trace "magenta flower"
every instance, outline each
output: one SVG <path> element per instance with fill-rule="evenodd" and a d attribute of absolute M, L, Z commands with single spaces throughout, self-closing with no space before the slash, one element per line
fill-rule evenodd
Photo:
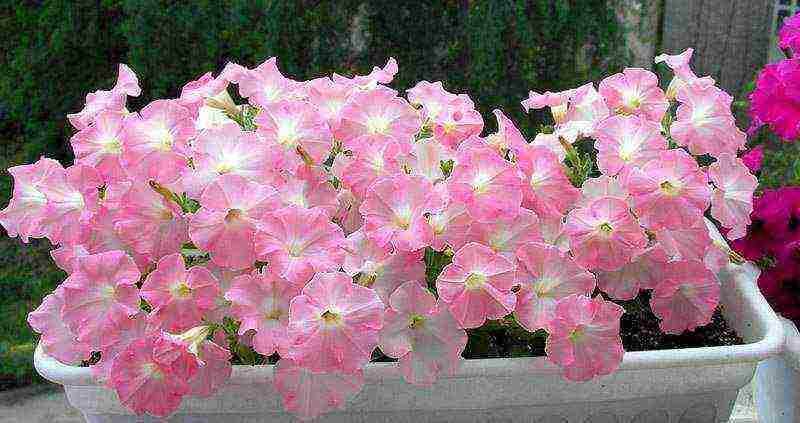
<path fill-rule="evenodd" d="M 719 300 L 720 290 L 719 282 L 714 274 L 700 261 L 683 261 L 669 264 L 666 268 L 667 272 L 662 275 L 662 281 L 655 287 L 651 303 L 653 311 L 661 320 L 660 327 L 664 332 L 678 334 L 709 323 Z"/>
<path fill-rule="evenodd" d="M 182 332 L 200 324 L 205 314 L 213 309 L 219 290 L 216 280 L 212 274 L 203 266 L 194 266 L 187 270 L 180 252 L 163 257 L 158 262 L 156 268 L 147 277 L 142 285 L 140 295 L 154 308 L 148 317 L 149 322 L 159 329 L 174 333 Z"/>
<path fill-rule="evenodd" d="M 600 122 L 595 129 L 594 136 L 597 141 L 595 145 L 598 151 L 597 160 L 600 171 L 607 175 L 613 176 L 625 169 L 631 167 L 640 167 L 653 158 L 657 158 L 660 152 L 666 150 L 667 144 L 666 140 L 661 134 L 661 127 L 659 123 L 650 121 L 635 115 L 627 116 L 617 115 Z"/>
<path fill-rule="evenodd" d="M 579 208 L 572 210 L 567 217 L 565 231 L 569 235 L 571 251 L 576 262 L 585 268 L 611 271 L 616 270 L 630 262 L 632 258 L 641 253 L 647 244 L 647 238 L 642 229 L 632 216 L 625 201 L 612 197 L 600 197 Z"/>
<path fill-rule="evenodd" d="M 786 141 L 793 141 L 800 137 L 800 59 L 790 59 L 766 65 L 758 76 L 755 89 L 750 96 L 750 113 L 754 120 L 762 124 L 767 124 L 773 132 Z"/>
<path fill-rule="evenodd" d="M 800 50 L 800 14 L 795 14 L 792 16 L 783 20 L 783 24 L 778 35 L 778 44 L 780 48 L 791 52 L 792 56 L 795 56 Z"/>
<path fill-rule="evenodd" d="M 127 172 L 122 165 L 122 158 L 123 144 L 125 140 L 125 129 L 127 117 L 118 112 L 103 112 L 97 116 L 95 122 L 90 126 L 73 135 L 70 141 L 75 157 L 75 163 L 84 164 L 95 168 L 105 182 L 124 180 L 128 178 Z"/>
<path fill-rule="evenodd" d="M 512 219 L 500 219 L 489 222 L 475 222 L 471 225 L 467 234 L 467 239 L 488 246 L 494 251 L 513 261 L 520 246 L 530 243 L 543 241 L 539 232 L 539 220 L 535 212 L 521 207 L 516 217 Z"/>
<path fill-rule="evenodd" d="M 232 303 L 230 314 L 242 323 L 239 328 L 239 334 L 244 335 L 249 331 L 254 332 L 252 343 L 254 350 L 268 357 L 277 351 L 281 356 L 288 356 L 289 340 L 287 334 L 290 301 L 300 292 L 300 288 L 268 270 L 255 270 L 251 273 L 236 277 L 225 296 Z"/>
<path fill-rule="evenodd" d="M 558 300 L 573 294 L 591 294 L 595 286 L 595 277 L 586 270 L 578 265 L 566 254 L 553 246 L 540 243 L 531 243 L 521 247 L 517 252 L 517 256 L 520 266 L 516 276 L 516 284 L 520 286 L 515 309 L 515 314 L 520 325 L 530 332 L 534 332 L 539 329 L 546 329 L 556 317 L 556 305 Z"/>
<path fill-rule="evenodd" d="M 92 348 L 89 344 L 76 341 L 77 334 L 63 321 L 61 311 L 64 305 L 64 289 L 62 285 L 45 297 L 40 305 L 33 311 L 28 314 L 27 321 L 33 330 L 41 335 L 39 342 L 44 352 L 61 362 L 67 364 L 77 364 L 86 359 L 91 355 Z"/>
<path fill-rule="evenodd" d="M 322 164 L 327 158 L 333 146 L 333 136 L 326 122 L 319 114 L 313 104 L 303 101 L 284 101 L 265 109 L 256 117 L 255 122 L 258 126 L 257 132 L 265 139 L 268 145 L 283 151 L 285 156 L 293 159 L 299 163 L 301 155 L 317 164 Z"/>
<path fill-rule="evenodd" d="M 660 122 L 668 108 L 669 104 L 664 93 L 658 85 L 658 77 L 653 73 L 647 70 L 638 68 L 625 68 L 623 72 L 612 75 L 602 80 L 599 85 L 599 92 L 604 98 L 608 107 L 616 114 L 635 114 L 654 122 Z"/>
<path fill-rule="evenodd" d="M 77 336 L 77 340 L 88 345 L 91 349 L 96 350 L 104 343 L 104 338 L 114 334 L 108 331 L 116 317 L 131 316 L 139 312 L 139 291 L 136 285 L 140 277 L 140 273 L 132 259 L 119 250 L 79 257 L 76 262 L 76 271 L 69 276 L 62 285 L 64 302 L 61 313 L 63 320 Z"/>
<path fill-rule="evenodd" d="M 524 206 L 533 210 L 541 217 L 552 215 L 564 215 L 572 208 L 580 197 L 580 191 L 574 187 L 567 177 L 564 168 L 554 153 L 544 147 L 537 146 L 525 148 L 518 156 L 518 166 L 524 177 L 523 184 Z"/>
<path fill-rule="evenodd" d="M 276 57 L 272 57 L 251 70 L 247 69 L 241 66 L 231 63 L 227 65 L 220 76 L 228 81 L 237 83 L 240 95 L 248 100 L 251 104 L 262 107 L 267 108 L 281 101 L 293 98 L 300 87 L 300 83 L 285 77 L 277 67 L 277 61 Z"/>
<path fill-rule="evenodd" d="M 378 334 L 383 325 L 384 305 L 374 290 L 353 284 L 350 277 L 342 273 L 317 273 L 314 277 L 291 302 L 288 328 L 289 344 L 288 358 L 296 361 L 313 372 L 337 372 L 354 373 L 360 370 L 370 359 L 372 353 L 378 342 Z"/>
<path fill-rule="evenodd" d="M 336 271 L 340 266 L 345 254 L 341 247 L 345 240 L 343 230 L 333 223 L 325 212 L 320 208 L 308 209 L 295 206 L 289 206 L 264 216 L 259 225 L 259 229 L 255 236 L 255 246 L 258 257 L 268 262 L 276 273 L 299 287 L 303 287 L 316 272 Z"/>
<path fill-rule="evenodd" d="M 737 239 L 743 237 L 747 231 L 747 227 L 750 223 L 750 214 L 753 209 L 753 194 L 759 182 L 750 172 L 741 160 L 729 154 L 723 154 L 717 157 L 717 161 L 710 165 L 708 169 L 709 178 L 715 187 L 712 194 L 711 203 L 711 212 L 713 217 L 718 220 L 723 227 L 731 229 L 725 236 L 729 239 Z"/>
<path fill-rule="evenodd" d="M 121 404 L 138 414 L 146 413 L 158 417 L 166 417 L 178 409 L 184 396 L 189 394 L 191 388 L 188 383 L 197 371 L 197 358 L 188 351 L 187 347 L 165 333 L 157 336 L 141 338 L 131 343 L 118 357 L 112 366 L 108 383 L 116 392 Z"/>
<path fill-rule="evenodd" d="M 556 307 L 556 317 L 552 322 L 545 350 L 549 360 L 561 367 L 564 377 L 573 381 L 586 381 L 598 376 L 609 374 L 616 370 L 621 362 L 624 353 L 619 331 L 620 318 L 624 311 L 621 307 L 611 302 L 603 301 L 601 297 L 591 298 L 582 294 L 574 294 L 560 300 Z"/>
<path fill-rule="evenodd" d="M 646 250 L 619 269 L 614 271 L 595 271 L 598 288 L 613 298 L 623 300 L 631 300 L 635 298 L 641 289 L 652 289 L 660 283 L 664 274 L 669 266 L 667 256 L 663 249 L 657 246 Z"/>
<path fill-rule="evenodd" d="M 189 237 L 198 247 L 211 253 L 212 260 L 220 266 L 238 269 L 250 266 L 255 259 L 254 235 L 256 231 L 256 223 L 269 211 L 275 208 L 278 203 L 277 193 L 273 188 L 249 181 L 239 175 L 223 175 L 205 189 L 200 200 L 201 208 L 192 217 L 189 222 Z"/>
<path fill-rule="evenodd" d="M 9 237 L 19 236 L 23 242 L 27 243 L 30 238 L 44 237 L 47 233 L 41 223 L 47 209 L 48 200 L 41 188 L 45 185 L 63 179 L 64 170 L 60 163 L 52 159 L 42 158 L 33 164 L 16 166 L 7 169 L 14 180 L 12 197 L 7 206 L 0 213 L 0 223 L 5 229 Z"/>
<path fill-rule="evenodd" d="M 123 143 L 123 163 L 129 175 L 140 180 L 154 179 L 163 184 L 174 182 L 186 166 L 186 157 L 188 141 L 195 135 L 195 128 L 189 110 L 180 105 L 174 100 L 156 100 L 139 111 L 138 115 L 132 115 L 126 121 L 125 139 Z"/>
<path fill-rule="evenodd" d="M 367 91 L 358 91 L 352 94 L 349 101 L 342 111 L 342 120 L 339 130 L 336 134 L 336 138 L 341 140 L 344 147 L 349 150 L 360 151 L 361 142 L 360 138 L 367 135 L 384 135 L 392 138 L 402 146 L 410 146 L 413 136 L 420 130 L 422 122 L 418 112 L 405 100 L 397 96 L 397 92 L 387 87 L 380 86 Z"/>
<path fill-rule="evenodd" d="M 440 211 L 444 208 L 444 201 L 427 179 L 417 176 L 410 176 L 402 173 L 395 176 L 381 179 L 371 185 L 364 200 L 359 209 L 365 220 L 364 230 L 366 236 L 379 245 L 392 244 L 397 250 L 408 251 L 415 251 L 431 244 L 433 237 L 433 231 L 425 218 L 425 214 Z"/>
<path fill-rule="evenodd" d="M 281 395 L 283 405 L 285 410 L 294 414 L 300 419 L 305 421 L 310 420 L 330 411 L 344 409 L 348 401 L 354 398 L 361 390 L 363 386 L 363 371 L 359 370 L 353 373 L 344 373 L 336 371 L 322 372 L 315 372 L 304 366 L 299 365 L 291 359 L 283 358 L 278 362 L 275 372 L 275 389 Z"/>
<path fill-rule="evenodd" d="M 731 111 L 732 97 L 717 87 L 691 83 L 678 91 L 676 98 L 681 104 L 677 110 L 676 119 L 670 127 L 670 133 L 674 140 L 682 145 L 686 145 L 694 155 L 709 154 L 716 157 L 724 153 L 735 154 L 745 147 L 746 135 L 736 127 L 736 123 Z"/>
<path fill-rule="evenodd" d="M 390 296 L 400 285 L 407 281 L 425 281 L 426 266 L 422 259 L 422 252 L 392 251 L 391 245 L 380 246 L 365 236 L 362 228 L 347 237 L 345 249 L 346 253 L 342 266 L 344 272 L 350 276 L 355 277 L 358 284 L 373 289 L 385 304 L 388 304 Z"/>
<path fill-rule="evenodd" d="M 445 303 L 461 328 L 471 328 L 480 327 L 488 319 L 498 319 L 514 311 L 516 300 L 516 296 L 511 290 L 515 282 L 515 264 L 486 246 L 471 241 L 456 252 L 451 263 L 445 266 L 438 278 L 436 285 L 441 301 Z"/>
<path fill-rule="evenodd" d="M 123 197 L 114 219 L 115 223 L 115 228 L 121 238 L 134 250 L 154 262 L 167 255 L 180 249 L 181 245 L 189 240 L 186 219 L 180 207 L 172 201 L 166 199 L 148 186 L 137 184 L 130 189 Z"/>
<path fill-rule="evenodd" d="M 629 176 L 627 185 L 632 196 L 635 210 L 642 224 L 649 229 L 658 230 L 662 228 L 675 229 L 688 226 L 704 213 L 710 204 L 711 192 L 706 175 L 701 171 L 695 159 L 681 149 L 673 149 L 659 153 L 659 157 L 647 163 L 639 170 L 634 170 Z"/>
<path fill-rule="evenodd" d="M 477 220 L 489 220 L 499 218 L 513 218 L 521 205 L 523 193 L 521 188 L 522 182 L 519 174 L 513 164 L 503 159 L 492 149 L 478 142 L 468 142 L 461 145 L 457 153 L 456 164 L 452 174 L 448 179 L 448 189 L 452 199 L 464 203 L 470 216 Z"/>
<path fill-rule="evenodd" d="M 432 386 L 439 373 L 454 374 L 461 360 L 461 354 L 467 344 L 467 334 L 458 324 L 445 306 L 437 302 L 432 294 L 415 281 L 409 281 L 400 286 L 391 296 L 385 318 L 385 324 L 379 336 L 381 352 L 389 356 L 399 359 L 399 369 L 405 380 L 409 383 L 420 386 Z"/>
<path fill-rule="evenodd" d="M 751 148 L 740 157 L 745 165 L 749 169 L 751 173 L 756 174 L 761 170 L 763 164 L 764 154 L 764 144 L 758 145 Z"/>

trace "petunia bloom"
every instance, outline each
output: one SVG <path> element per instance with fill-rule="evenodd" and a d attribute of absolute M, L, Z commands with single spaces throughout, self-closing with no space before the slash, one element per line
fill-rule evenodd
<path fill-rule="evenodd" d="M 105 182 L 127 179 L 128 175 L 122 164 L 122 154 L 125 137 L 126 117 L 119 113 L 107 111 L 96 116 L 95 123 L 73 135 L 70 141 L 75 157 L 75 163 L 84 164 L 95 168 Z"/>
<path fill-rule="evenodd" d="M 689 64 L 693 55 L 694 49 L 688 48 L 676 56 L 663 53 L 654 58 L 654 63 L 665 63 L 673 72 L 675 76 L 672 80 L 667 88 L 666 93 L 667 98 L 671 100 L 675 98 L 677 93 L 689 83 L 700 84 L 706 86 L 712 86 L 716 83 L 710 76 L 698 77 L 691 68 Z"/>
<path fill-rule="evenodd" d="M 800 88 L 800 60 L 792 59 L 766 65 L 759 74 L 756 81 L 756 87 L 750 95 L 750 114 L 758 127 L 766 123 L 774 133 L 784 140 L 790 142 L 795 141 L 800 135 L 800 99 L 798 95 Z"/>
<path fill-rule="evenodd" d="M 725 153 L 734 154 L 745 147 L 746 135 L 736 127 L 736 123 L 731 111 L 732 97 L 717 87 L 694 83 L 690 83 L 677 92 L 677 100 L 681 103 L 678 107 L 675 120 L 670 127 L 670 133 L 673 139 L 682 145 L 686 145 L 694 155 L 710 154 L 715 157 Z"/>
<path fill-rule="evenodd" d="M 277 351 L 281 356 L 288 356 L 288 342 L 287 331 L 290 301 L 300 292 L 299 288 L 268 269 L 264 270 L 254 270 L 251 274 L 240 275 L 233 280 L 230 288 L 224 297 L 231 302 L 230 315 L 241 321 L 238 334 L 244 335 L 249 331 L 254 332 L 252 343 L 254 350 L 268 357 Z"/>
<path fill-rule="evenodd" d="M 654 122 L 660 122 L 668 108 L 669 104 L 664 93 L 658 85 L 658 77 L 653 73 L 647 70 L 639 68 L 625 68 L 623 72 L 612 75 L 602 80 L 599 85 L 599 92 L 604 98 L 609 108 L 617 114 L 635 114 Z"/>
<path fill-rule="evenodd" d="M 86 165 L 75 164 L 60 172 L 56 171 L 38 188 L 47 200 L 47 206 L 39 223 L 43 231 L 53 244 L 74 244 L 79 242 L 83 234 L 83 224 L 89 221 L 98 208 L 99 196 L 99 189 L 103 184 L 100 177 L 95 169 Z"/>
<path fill-rule="evenodd" d="M 397 92 L 389 88 L 380 86 L 372 90 L 355 92 L 341 112 L 342 119 L 339 131 L 335 134 L 337 139 L 341 140 L 344 147 L 349 150 L 358 151 L 361 145 L 360 138 L 364 136 L 377 134 L 387 136 L 392 138 L 407 150 L 405 146 L 409 147 L 413 136 L 420 130 L 422 122 L 418 112 L 405 100 L 397 96 Z"/>
<path fill-rule="evenodd" d="M 337 372 L 356 373 L 370 360 L 371 353 L 378 344 L 378 333 L 383 326 L 384 304 L 372 289 L 353 284 L 350 277 L 340 272 L 318 274 L 305 286 L 300 294 L 291 301 L 288 327 L 289 345 L 288 358 L 296 361 L 313 372 Z"/>
<path fill-rule="evenodd" d="M 591 298 L 582 294 L 573 294 L 560 300 L 556 306 L 556 318 L 552 321 L 545 349 L 549 360 L 561 367 L 564 377 L 573 381 L 586 381 L 598 376 L 609 374 L 618 368 L 624 353 L 619 331 L 620 319 L 624 311 L 619 305 L 605 301 L 600 297 Z"/>
<path fill-rule="evenodd" d="M 565 231 L 569 235 L 571 251 L 576 261 L 585 268 L 612 271 L 621 268 L 644 249 L 647 244 L 647 238 L 642 229 L 632 216 L 625 201 L 615 197 L 600 197 L 570 212 L 567 217 Z"/>
<path fill-rule="evenodd" d="M 554 153 L 545 147 L 537 146 L 529 146 L 521 151 L 517 159 L 518 168 L 524 176 L 523 184 L 524 206 L 533 210 L 541 217 L 552 215 L 564 215 L 573 207 L 580 197 L 580 191 L 574 187 L 567 177 L 563 166 Z"/>
<path fill-rule="evenodd" d="M 535 212 L 521 207 L 516 217 L 512 219 L 500 219 L 489 222 L 473 222 L 467 234 L 467 239 L 488 246 L 494 251 L 502 254 L 508 259 L 513 261 L 518 250 L 522 245 L 533 242 L 538 242 L 542 240 L 539 230 L 539 220 Z"/>
<path fill-rule="evenodd" d="M 719 300 L 720 290 L 719 282 L 714 274 L 700 261 L 682 261 L 673 263 L 667 267 L 668 271 L 662 275 L 662 281 L 655 287 L 651 301 L 653 312 L 661 319 L 660 327 L 665 333 L 679 334 L 686 330 L 691 330 L 699 326 L 709 323 Z"/>
<path fill-rule="evenodd" d="M 445 303 L 461 328 L 471 328 L 480 327 L 488 319 L 498 319 L 514 311 L 516 300 L 516 296 L 511 290 L 515 282 L 514 278 L 516 267 L 514 263 L 486 246 L 471 242 L 455 252 L 452 263 L 445 266 L 438 278 L 436 285 L 441 301 Z"/>
<path fill-rule="evenodd" d="M 444 305 L 438 303 L 433 295 L 416 282 L 410 281 L 400 286 L 391 296 L 385 318 L 385 324 L 380 334 L 379 343 L 382 352 L 391 357 L 398 358 L 400 371 L 407 382 L 418 386 L 431 386 L 439 373 L 454 374 L 461 359 L 461 354 L 467 344 L 467 334 L 458 324 Z"/>
<path fill-rule="evenodd" d="M 396 249 L 404 251 L 414 251 L 431 244 L 434 232 L 425 219 L 425 214 L 443 210 L 444 202 L 440 195 L 435 191 L 432 184 L 423 177 L 399 174 L 393 177 L 384 178 L 375 182 L 369 189 L 364 200 L 359 209 L 365 220 L 364 230 L 365 235 L 380 245 L 392 244 Z"/>
<path fill-rule="evenodd" d="M 477 220 L 489 220 L 499 218 L 513 218 L 519 209 L 522 201 L 522 181 L 516 168 L 509 162 L 500 157 L 496 152 L 487 146 L 477 143 L 464 143 L 459 148 L 453 173 L 448 179 L 448 189 L 452 200 L 464 203 L 470 216 Z"/>
<path fill-rule="evenodd" d="M 646 250 L 619 269 L 612 271 L 595 271 L 598 288 L 613 298 L 623 300 L 633 300 L 638 294 L 641 289 L 651 289 L 657 286 L 660 282 L 666 267 L 670 266 L 667 262 L 669 258 L 661 246 L 657 246 Z"/>
<path fill-rule="evenodd" d="M 743 237 L 747 231 L 747 227 L 750 223 L 750 214 L 753 209 L 753 194 L 759 182 L 749 171 L 741 160 L 729 154 L 723 154 L 717 157 L 717 161 L 710 165 L 708 171 L 709 178 L 715 187 L 712 194 L 711 203 L 711 215 L 720 222 L 723 227 L 731 229 L 725 236 L 729 239 L 737 239 Z"/>
<path fill-rule="evenodd" d="M 263 137 L 268 145 L 281 150 L 286 157 L 292 159 L 299 164 L 301 157 L 305 160 L 310 160 L 319 165 L 325 161 L 333 147 L 333 136 L 326 122 L 319 114 L 312 104 L 304 101 L 285 101 L 263 110 L 256 118 L 255 122 L 258 126 L 257 132 Z"/>
<path fill-rule="evenodd" d="M 155 269 L 146 277 L 139 294 L 154 308 L 148 317 L 149 322 L 156 327 L 172 333 L 182 332 L 200 324 L 204 315 L 214 307 L 216 297 L 219 291 L 216 280 L 210 272 L 204 266 L 194 266 L 187 270 L 182 257 L 180 253 L 174 253 L 159 260 Z"/>
<path fill-rule="evenodd" d="M 519 248 L 516 254 L 520 265 L 516 277 L 516 284 L 520 286 L 515 309 L 515 314 L 520 325 L 530 332 L 549 327 L 550 323 L 556 318 L 556 305 L 559 299 L 574 294 L 590 294 L 595 288 L 595 276 L 575 263 L 573 259 L 553 246 L 540 243 L 529 243 Z"/>
<path fill-rule="evenodd" d="M 46 184 L 50 184 L 52 180 L 59 178 L 64 172 L 64 168 L 56 160 L 42 158 L 33 164 L 10 167 L 8 172 L 14 180 L 12 196 L 6 208 L 0 211 L 0 223 L 5 229 L 9 237 L 19 236 L 23 242 L 28 243 L 30 238 L 44 237 L 46 233 L 41 223 L 47 208 L 48 200 L 41 188 Z"/>
<path fill-rule="evenodd" d="M 281 396 L 283 405 L 285 410 L 294 414 L 301 420 L 310 420 L 330 411 L 345 409 L 348 401 L 352 399 L 361 391 L 364 382 L 363 371 L 359 370 L 353 373 L 345 373 L 336 371 L 324 372 L 315 372 L 291 359 L 282 358 L 276 367 L 275 374 L 275 389 Z"/>
<path fill-rule="evenodd" d="M 192 216 L 189 222 L 189 237 L 198 247 L 211 253 L 212 261 L 219 265 L 236 269 L 247 267 L 255 261 L 254 235 L 256 230 L 256 223 L 268 212 L 278 205 L 277 194 L 274 188 L 249 181 L 239 175 L 223 175 L 205 189 L 200 200 L 201 209 Z"/>
<path fill-rule="evenodd" d="M 264 216 L 259 224 L 258 231 L 255 235 L 255 250 L 259 258 L 268 261 L 276 273 L 301 288 L 317 272 L 336 271 L 342 263 L 344 252 L 341 247 L 345 239 L 342 229 L 330 221 L 330 217 L 320 208 L 308 209 L 296 206 L 289 206 Z"/>
<path fill-rule="evenodd" d="M 673 149 L 660 153 L 658 158 L 650 161 L 630 174 L 626 185 L 632 197 L 635 210 L 642 224 L 649 229 L 658 230 L 662 228 L 673 229 L 686 226 L 702 215 L 709 206 L 711 195 L 706 176 L 692 157 L 681 149 Z"/>
<path fill-rule="evenodd" d="M 594 136 L 597 141 L 595 145 L 598 151 L 597 160 L 600 171 L 607 175 L 616 175 L 625 168 L 633 166 L 637 167 L 643 165 L 650 160 L 657 157 L 660 151 L 666 150 L 667 144 L 666 140 L 661 134 L 661 128 L 659 123 L 653 122 L 634 115 L 628 116 L 617 115 L 602 121 L 595 129 Z"/>
<path fill-rule="evenodd" d="M 118 64 L 118 76 L 115 86 L 110 90 L 100 90 L 87 94 L 84 108 L 80 112 L 66 115 L 69 121 L 77 130 L 82 130 L 90 126 L 94 123 L 97 116 L 105 112 L 111 112 L 123 114 L 126 112 L 125 108 L 127 96 L 139 96 L 141 92 L 137 77 L 133 71 L 125 64 Z"/>
<path fill-rule="evenodd" d="M 63 321 L 61 311 L 64 305 L 64 286 L 58 288 L 53 292 L 45 296 L 41 304 L 33 311 L 28 314 L 27 321 L 33 330 L 41 335 L 39 342 L 43 351 L 52 357 L 65 364 L 77 364 L 89 357 L 92 350 L 91 345 L 76 341 L 76 333 Z"/>
<path fill-rule="evenodd" d="M 277 58 L 272 57 L 251 70 L 230 62 L 223 71 L 221 77 L 237 84 L 241 96 L 248 99 L 251 104 L 267 108 L 283 100 L 294 98 L 296 91 L 301 87 L 298 82 L 285 77 L 277 67 Z"/>

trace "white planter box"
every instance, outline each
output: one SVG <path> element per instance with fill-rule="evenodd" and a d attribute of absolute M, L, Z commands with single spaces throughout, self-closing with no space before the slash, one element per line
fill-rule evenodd
<path fill-rule="evenodd" d="M 758 415 L 760 423 L 792 423 L 800 421 L 800 332 L 791 321 L 781 318 L 784 326 L 784 351 L 782 355 L 765 361 L 759 364 L 754 382 L 754 390 Z"/>
<path fill-rule="evenodd" d="M 344 411 L 322 416 L 320 422 L 438 422 L 635 423 L 692 423 L 727 422 L 739 389 L 750 381 L 758 363 L 779 353 L 783 343 L 783 327 L 754 284 L 759 272 L 752 265 L 738 266 L 732 265 L 719 274 L 723 285 L 721 299 L 727 319 L 746 341 L 745 345 L 626 353 L 620 369 L 613 374 L 584 383 L 574 383 L 563 380 L 554 367 L 541 358 L 520 358 L 467 360 L 456 376 L 440 378 L 432 389 L 419 389 L 405 383 L 396 373 L 394 363 L 372 363 L 365 370 L 365 387 Z M 210 398 L 188 398 L 169 422 L 290 422 L 296 419 L 282 411 L 280 399 L 272 388 L 273 366 L 235 366 L 229 385 Z M 150 422 L 158 419 L 133 416 L 118 403 L 115 393 L 94 383 L 88 369 L 64 365 L 46 356 L 37 348 L 35 363 L 38 372 L 47 379 L 64 386 L 69 403 L 84 414 L 89 422 Z"/>

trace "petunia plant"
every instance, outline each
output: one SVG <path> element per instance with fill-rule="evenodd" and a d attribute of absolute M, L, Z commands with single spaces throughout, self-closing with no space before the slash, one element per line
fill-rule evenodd
<path fill-rule="evenodd" d="M 296 81 L 281 74 L 274 57 L 253 69 L 229 63 L 217 77 L 208 73 L 184 86 L 178 99 L 158 99 L 136 112 L 126 109 L 127 97 L 141 94 L 136 75 L 123 64 L 115 87 L 87 95 L 85 109 L 68 117 L 78 132 L 70 139 L 76 162 L 67 168 L 48 158 L 8 169 L 15 181 L 13 197 L 0 218 L 8 234 L 23 239 L 46 237 L 56 246 L 51 256 L 70 276 L 29 315 L 29 323 L 41 336 L 41 351 L 64 363 L 89 365 L 96 380 L 116 392 L 122 404 L 135 412 L 164 417 L 176 411 L 185 396 L 208 396 L 226 385 L 234 363 L 275 364 L 274 387 L 287 410 L 305 419 L 342 407 L 363 388 L 363 370 L 371 360 L 396 360 L 399 373 L 410 384 L 431 388 L 439 377 L 456 374 L 470 335 L 495 321 L 513 322 L 520 331 L 547 335 L 545 354 L 569 381 L 584 381 L 613 372 L 624 357 L 619 324 L 624 309 L 610 300 L 631 300 L 642 290 L 652 290 L 652 307 L 666 333 L 678 333 L 709 323 L 721 293 L 715 274 L 733 252 L 710 238 L 705 221 L 712 218 L 732 240 L 742 236 L 748 224 L 756 181 L 738 155 L 746 140 L 730 113 L 731 98 L 708 77 L 697 77 L 690 68 L 691 49 L 677 56 L 658 56 L 676 73 L 666 92 L 650 70 L 629 68 L 600 82 L 557 93 L 532 93 L 521 103 L 525 110 L 549 108 L 554 121 L 529 141 L 503 112 L 494 110 L 498 130 L 484 135 L 484 121 L 468 95 L 447 92 L 441 82 L 420 81 L 404 98 L 388 86 L 398 69 L 394 59 L 367 75 Z"/>

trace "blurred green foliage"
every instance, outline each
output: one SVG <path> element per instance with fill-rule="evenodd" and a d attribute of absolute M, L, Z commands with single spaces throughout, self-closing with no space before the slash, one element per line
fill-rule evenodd
<path fill-rule="evenodd" d="M 143 89 L 142 97 L 129 100 L 132 111 L 157 98 L 178 96 L 182 85 L 208 71 L 219 72 L 228 60 L 252 67 L 275 55 L 283 72 L 293 78 L 308 79 L 335 72 L 343 74 L 368 73 L 375 65 L 382 66 L 389 57 L 396 57 L 401 69 L 392 86 L 402 92 L 420 80 L 442 80 L 449 91 L 469 93 L 484 115 L 488 132 L 496 127 L 490 110 L 501 107 L 531 138 L 544 119 L 543 113 L 528 117 L 518 104 L 530 90 L 561 90 L 621 69 L 627 58 L 622 29 L 611 6 L 617 0 L 506 0 L 381 1 L 377 0 L 236 0 L 179 2 L 164 0 L 43 0 L 0 3 L 0 27 L 5 39 L 0 45 L 0 167 L 33 162 L 43 154 L 70 164 L 69 138 L 73 132 L 65 115 L 81 110 L 88 92 L 113 86 L 118 62 L 128 63 L 138 75 Z M 29 352 L 35 340 L 24 318 L 65 275 L 50 262 L 47 242 L 39 241 L 32 246 L 1 237 L 0 252 L 0 389 L 34 379 Z M 12 181 L 4 171 L 0 177 L 0 197 L 8 199 Z"/>

